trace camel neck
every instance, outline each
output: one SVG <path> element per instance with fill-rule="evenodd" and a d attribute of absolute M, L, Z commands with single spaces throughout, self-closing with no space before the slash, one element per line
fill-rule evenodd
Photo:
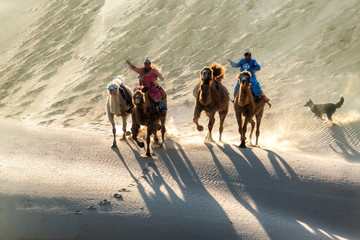
<path fill-rule="evenodd" d="M 121 112 L 120 101 L 120 96 L 118 95 L 114 96 L 110 96 L 110 107 L 112 112 L 116 114 L 119 114 Z"/>
<path fill-rule="evenodd" d="M 250 87 L 246 87 L 246 88 L 242 86 L 240 89 L 240 90 L 238 94 L 240 94 L 239 99 L 239 104 L 240 106 L 244 106 L 250 104 L 251 102 L 251 98 L 252 96 Z"/>
<path fill-rule="evenodd" d="M 210 104 L 212 102 L 211 99 L 212 101 L 211 94 L 211 84 L 201 84 L 203 85 L 207 85 L 207 88 L 204 92 L 201 88 L 200 92 L 200 96 L 199 99 L 201 104 L 206 105 Z"/>

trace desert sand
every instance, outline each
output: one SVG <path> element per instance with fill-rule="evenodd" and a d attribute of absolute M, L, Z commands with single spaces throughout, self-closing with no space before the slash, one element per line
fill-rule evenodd
<path fill-rule="evenodd" d="M 324 157 L 254 148 L 240 149 L 232 143 L 183 143 L 178 139 L 167 138 L 165 149 L 153 147 L 154 157 L 150 159 L 140 157 L 144 150 L 138 148 L 132 140 L 118 141 L 119 149 L 110 149 L 111 134 L 99 133 L 87 131 L 28 126 L 4 121 L 1 125 L 0 166 L 1 216 L 1 239 L 270 239 L 357 239 L 359 235 L 359 219 L 360 167 L 358 163 L 347 163 L 335 156 Z M 111 201 L 110 205 L 98 205 L 104 199 Z M 115 193 L 121 194 L 123 199 L 113 198 Z M 93 205 L 97 208 L 93 210 L 86 209 Z M 83 214 L 74 214 L 79 210 Z"/>
<path fill-rule="evenodd" d="M 266 1 L 186 1 L 158 0 L 151 1 L 99 0 L 90 1 L 66 0 L 49 1 L 31 0 L 0 1 L 0 240 L 122 239 L 360 239 L 360 68 L 359 53 L 360 49 L 359 0 L 302 1 L 292 0 Z M 262 68 L 256 75 L 266 95 L 271 98 L 272 109 L 265 109 L 258 148 L 239 149 L 239 132 L 232 104 L 226 119 L 222 143 L 218 141 L 219 120 L 217 116 L 213 132 L 214 142 L 205 142 L 207 119 L 204 113 L 200 120 L 206 130 L 198 133 L 192 121 L 194 107 L 193 88 L 199 81 L 199 71 L 216 61 L 226 67 L 225 85 L 232 96 L 239 69 L 232 68 L 225 59 L 239 60 L 249 50 Z M 112 131 L 105 113 L 106 85 L 117 76 L 121 76 L 127 86 L 134 90 L 138 83 L 137 75 L 123 62 L 127 59 L 139 67 L 147 56 L 158 66 L 165 80 L 160 83 L 168 93 L 167 135 L 164 148 L 152 145 L 153 158 L 141 158 L 144 152 L 130 139 L 121 142 L 121 120 L 117 118 L 118 149 L 111 149 Z M 345 103 L 333 116 L 333 122 L 317 118 L 304 105 L 310 98 L 316 103 L 336 103 L 343 95 Z"/>

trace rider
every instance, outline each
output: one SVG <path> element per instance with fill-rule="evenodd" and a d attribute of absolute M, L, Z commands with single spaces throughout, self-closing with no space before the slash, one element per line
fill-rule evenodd
<path fill-rule="evenodd" d="M 243 58 L 236 63 L 229 59 L 227 59 L 230 63 L 232 67 L 236 68 L 240 67 L 240 72 L 245 71 L 245 70 L 250 72 L 251 74 L 251 80 L 250 78 L 251 87 L 253 94 L 257 97 L 255 98 L 260 99 L 262 98 L 265 102 L 269 103 L 270 99 L 264 95 L 259 83 L 256 78 L 255 73 L 255 71 L 259 71 L 260 70 L 260 66 L 257 62 L 256 60 L 251 58 L 251 53 L 247 51 L 244 55 L 244 58 Z M 237 82 L 234 92 L 234 98 L 235 98 L 238 92 L 240 85 L 238 81 Z"/>
<path fill-rule="evenodd" d="M 156 69 L 151 67 L 151 62 L 148 58 L 144 62 L 144 66 L 143 68 L 139 68 L 135 66 L 128 60 L 125 61 L 129 65 L 131 69 L 139 74 L 139 84 L 145 86 L 149 87 L 149 94 L 150 98 L 154 101 L 155 105 L 155 109 L 159 111 L 163 111 L 167 110 L 167 108 L 162 100 L 165 95 L 165 93 L 163 89 L 158 86 L 157 80 L 158 76 L 161 80 L 165 80 L 164 79 L 161 73 Z"/>

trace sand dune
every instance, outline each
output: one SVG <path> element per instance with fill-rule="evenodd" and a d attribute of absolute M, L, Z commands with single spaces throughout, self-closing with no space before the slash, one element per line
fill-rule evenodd
<path fill-rule="evenodd" d="M 360 183 L 359 179 L 360 147 L 360 101 L 359 20 L 360 6 L 358 0 L 338 1 L 228 1 L 146 1 L 103 1 L 59 0 L 55 1 L 18 0 L 0 2 L 0 156 L 0 239 L 297 239 L 360 239 Z M 239 137 L 234 110 L 230 107 L 223 136 L 224 143 L 204 143 L 206 131 L 199 133 L 192 122 L 194 103 L 192 90 L 199 80 L 199 70 L 215 61 L 227 67 L 225 85 L 232 95 L 239 69 L 231 68 L 225 59 L 237 60 L 249 49 L 262 68 L 257 75 L 265 94 L 271 98 L 272 108 L 265 111 L 260 138 L 261 148 L 238 149 Z M 143 153 L 131 140 L 120 142 L 118 151 L 109 148 L 112 141 L 111 129 L 105 114 L 106 84 L 120 74 L 128 86 L 136 87 L 138 78 L 123 61 L 127 59 L 140 66 L 146 56 L 158 65 L 165 79 L 161 84 L 167 90 L 169 106 L 167 124 L 166 149 L 154 148 L 155 159 L 144 159 L 139 156 Z M 342 95 L 346 102 L 333 116 L 333 122 L 318 119 L 303 105 L 310 98 L 316 103 L 337 102 Z M 218 118 L 213 133 L 214 140 L 218 138 Z M 203 115 L 200 121 L 206 127 L 208 119 Z M 104 199 L 111 201 L 110 205 L 98 205 Z M 113 198 L 114 194 L 121 194 L 123 199 Z M 96 206 L 96 210 L 86 209 L 92 205 Z"/>

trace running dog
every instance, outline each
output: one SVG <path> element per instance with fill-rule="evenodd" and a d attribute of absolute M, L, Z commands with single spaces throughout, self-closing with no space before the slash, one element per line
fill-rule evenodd
<path fill-rule="evenodd" d="M 331 120 L 332 120 L 332 116 L 335 112 L 337 108 L 339 108 L 343 105 L 344 101 L 344 99 L 345 98 L 341 97 L 339 102 L 335 104 L 331 103 L 321 104 L 314 104 L 312 100 L 311 99 L 303 106 L 307 107 L 311 108 L 310 109 L 317 117 L 322 118 L 323 115 L 326 114 L 328 119 Z"/>

